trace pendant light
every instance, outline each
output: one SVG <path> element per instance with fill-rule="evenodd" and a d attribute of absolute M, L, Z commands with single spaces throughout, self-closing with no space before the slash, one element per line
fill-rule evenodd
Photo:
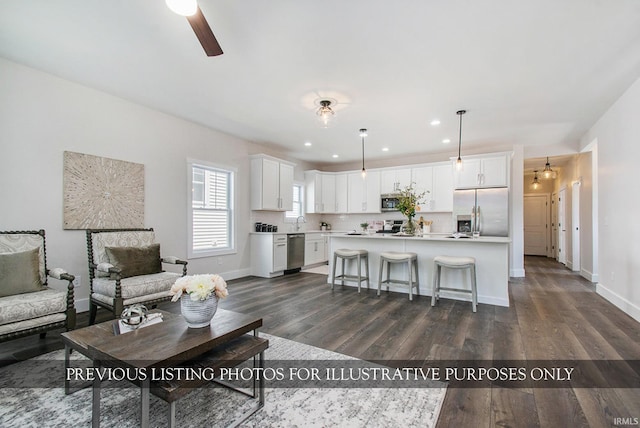
<path fill-rule="evenodd" d="M 462 170 L 461 147 L 462 122 L 462 117 L 466 112 L 466 110 L 460 110 L 455 113 L 460 116 L 459 117 L 459 148 L 458 157 L 456 161 L 456 169 L 460 171 L 461 170 Z"/>
<path fill-rule="evenodd" d="M 363 128 L 359 130 L 359 132 L 362 142 L 362 169 L 361 173 L 363 178 L 363 180 L 366 176 L 364 146 L 365 138 L 367 135 L 367 129 Z"/>
<path fill-rule="evenodd" d="M 551 168 L 551 166 L 549 162 L 549 158 L 547 156 L 547 159 L 544 170 L 543 171 L 543 178 L 547 179 L 554 178 L 555 178 L 555 173 Z"/>
<path fill-rule="evenodd" d="M 535 170 L 534 173 L 534 178 L 531 184 L 531 187 L 535 190 L 537 190 L 540 186 L 540 184 L 537 173 L 539 171 Z"/>

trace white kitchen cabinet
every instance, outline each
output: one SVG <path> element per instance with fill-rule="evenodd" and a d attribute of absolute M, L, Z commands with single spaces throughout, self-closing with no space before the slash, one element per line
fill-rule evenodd
<path fill-rule="evenodd" d="M 344 213 L 348 212 L 348 173 L 336 173 L 335 176 L 335 213 Z"/>
<path fill-rule="evenodd" d="M 336 176 L 332 173 L 325 173 L 318 171 L 305 171 L 306 213 L 336 213 Z"/>
<path fill-rule="evenodd" d="M 424 202 L 420 204 L 420 212 L 451 212 L 453 209 L 453 177 L 451 163 L 442 163 L 412 168 L 412 180 L 417 193 L 425 192 Z"/>
<path fill-rule="evenodd" d="M 452 158 L 452 163 L 454 170 L 454 183 L 456 189 L 496 187 L 503 187 L 509 185 L 509 155 L 505 152 L 500 154 L 463 157 L 463 166 L 461 170 L 455 169 L 455 159 Z"/>
<path fill-rule="evenodd" d="M 293 209 L 293 186 L 294 168 L 295 164 L 265 155 L 257 155 L 252 157 L 251 162 L 251 210 L 287 211 Z"/>
<path fill-rule="evenodd" d="M 411 168 L 395 168 L 391 169 L 385 169 L 380 172 L 380 194 L 397 193 L 412 183 Z"/>
<path fill-rule="evenodd" d="M 251 275 L 268 278 L 282 275 L 287 266 L 287 234 L 257 233 L 253 233 L 251 236 Z"/>
<path fill-rule="evenodd" d="M 320 233 L 305 233 L 305 258 L 304 265 L 308 266 L 325 262 L 327 261 L 325 247 L 325 237 Z"/>
<path fill-rule="evenodd" d="M 349 173 L 347 178 L 348 182 L 348 213 L 380 213 L 380 171 L 368 171 L 364 179 L 360 172 Z"/>

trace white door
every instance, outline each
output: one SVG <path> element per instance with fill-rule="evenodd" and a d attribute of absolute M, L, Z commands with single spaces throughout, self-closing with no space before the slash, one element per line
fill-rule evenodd
<path fill-rule="evenodd" d="M 571 232 L 572 240 L 572 271 L 580 271 L 581 267 L 580 266 L 581 261 L 580 258 L 580 182 L 575 182 L 572 187 L 572 228 Z"/>
<path fill-rule="evenodd" d="M 565 219 L 566 215 L 565 211 L 566 203 L 565 199 L 566 197 L 566 188 L 559 189 L 558 198 L 558 204 L 557 208 L 558 216 L 558 261 L 561 263 L 566 264 L 566 250 L 565 248 L 566 238 Z"/>
<path fill-rule="evenodd" d="M 557 192 L 553 192 L 551 200 L 551 248 L 549 253 L 549 257 L 554 257 L 557 261 L 558 255 L 558 213 L 557 209 L 558 203 L 558 196 Z"/>
<path fill-rule="evenodd" d="M 547 256 L 548 245 L 548 216 L 548 207 L 549 195 L 524 195 L 524 255 L 530 255 Z"/>

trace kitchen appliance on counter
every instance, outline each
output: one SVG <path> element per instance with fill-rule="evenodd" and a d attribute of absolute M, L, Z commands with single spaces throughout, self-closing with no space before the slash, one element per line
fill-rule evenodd
<path fill-rule="evenodd" d="M 400 232 L 401 227 L 403 223 L 403 220 L 385 220 L 384 223 L 383 228 L 382 230 L 378 230 L 377 233 L 396 233 Z"/>
<path fill-rule="evenodd" d="M 453 223 L 456 228 L 456 232 L 470 235 L 474 233 L 478 233 L 482 236 L 507 237 L 509 233 L 508 218 L 508 188 L 503 187 L 499 188 L 494 188 L 459 190 L 454 190 L 453 211 Z"/>
<path fill-rule="evenodd" d="M 278 226 L 274 225 L 267 224 L 261 223 L 257 222 L 259 223 L 255 223 L 255 232 L 277 232 L 278 230 Z"/>
<path fill-rule="evenodd" d="M 305 250 L 305 233 L 289 233 L 287 236 L 287 269 L 285 273 L 292 272 L 296 272 L 300 270 L 304 264 Z"/>
<path fill-rule="evenodd" d="M 381 211 L 384 212 L 397 211 L 399 202 L 399 194 L 395 193 L 390 194 L 381 194 Z"/>

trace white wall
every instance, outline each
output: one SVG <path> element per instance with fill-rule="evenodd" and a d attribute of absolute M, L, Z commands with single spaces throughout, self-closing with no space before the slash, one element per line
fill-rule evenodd
<path fill-rule="evenodd" d="M 635 220 L 635 214 L 640 211 L 640 200 L 636 187 L 637 165 L 640 158 L 640 119 L 640 79 L 633 84 L 595 124 L 581 140 L 581 149 L 597 139 L 598 228 L 597 232 L 599 281 L 597 285 L 597 292 L 640 322 L 640 287 L 638 287 L 638 275 L 640 269 L 640 222 Z"/>
<path fill-rule="evenodd" d="M 46 229 L 48 267 L 63 267 L 73 274 L 82 276 L 81 287 L 75 291 L 78 310 L 86 310 L 88 293 L 88 270 L 85 232 L 63 230 L 63 151 L 71 151 L 145 164 L 145 226 L 155 228 L 162 254 L 187 258 L 187 157 L 237 167 L 237 191 L 236 220 L 238 225 L 237 254 L 215 258 L 189 259 L 189 273 L 219 273 L 229 279 L 249 274 L 250 253 L 248 246 L 248 234 L 250 226 L 249 183 L 250 171 L 248 154 L 262 152 L 262 147 L 204 127 L 8 61 L 0 59 L 0 151 L 3 160 L 0 170 L 0 230 L 17 230 Z M 59 289 L 65 285 L 52 279 L 50 285 Z M 304 165 L 296 169 L 296 176 L 301 178 Z"/>

